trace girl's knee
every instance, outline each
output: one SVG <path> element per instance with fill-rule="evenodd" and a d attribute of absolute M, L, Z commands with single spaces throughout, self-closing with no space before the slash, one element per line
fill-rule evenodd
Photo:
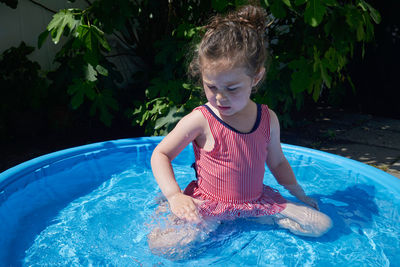
<path fill-rule="evenodd" d="M 318 224 L 319 225 L 318 230 L 316 234 L 317 236 L 321 236 L 326 233 L 333 227 L 333 223 L 330 217 L 323 213 L 320 213 L 320 216 Z"/>
<path fill-rule="evenodd" d="M 314 220 L 310 221 L 309 224 L 309 236 L 315 237 L 319 237 L 323 235 L 329 231 L 332 227 L 333 225 L 332 221 L 329 216 L 325 214 L 318 211 L 316 211 L 317 213 Z"/>
<path fill-rule="evenodd" d="M 299 224 L 296 229 L 296 234 L 313 237 L 319 237 L 325 234 L 331 229 L 333 225 L 332 221 L 329 216 L 321 212 L 306 206 L 293 203 L 288 205 L 286 209 L 282 213 L 282 215 L 298 223 Z"/>

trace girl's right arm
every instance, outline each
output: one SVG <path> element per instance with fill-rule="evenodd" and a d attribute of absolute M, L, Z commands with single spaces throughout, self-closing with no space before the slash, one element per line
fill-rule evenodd
<path fill-rule="evenodd" d="M 160 143 L 155 149 L 151 158 L 151 163 L 153 174 L 162 192 L 167 199 L 169 203 L 171 211 L 177 216 L 182 219 L 193 222 L 199 222 L 200 220 L 197 210 L 198 201 L 188 196 L 183 194 L 175 178 L 171 162 L 185 147 L 199 136 L 204 134 L 204 122 L 205 120 L 200 111 L 193 111 L 180 120 L 176 126 Z"/>

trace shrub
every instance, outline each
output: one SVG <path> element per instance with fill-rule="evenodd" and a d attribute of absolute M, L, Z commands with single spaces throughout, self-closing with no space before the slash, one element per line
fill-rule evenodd
<path fill-rule="evenodd" d="M 86 109 L 93 115 L 97 114 L 103 123 L 110 126 L 114 115 L 124 113 L 132 119 L 132 125 L 145 127 L 147 135 L 161 135 L 167 133 L 181 117 L 203 101 L 200 87 L 186 78 L 186 68 L 191 48 L 198 40 L 200 28 L 212 14 L 226 12 L 248 2 L 240 0 L 135 1 L 125 0 L 94 0 L 84 9 L 59 10 L 39 38 L 39 48 L 49 35 L 56 44 L 64 35 L 67 39 L 54 60 L 61 64 L 58 69 L 48 75 L 54 87 L 69 94 L 72 109 Z M 359 48 L 364 54 L 365 43 L 374 40 L 374 25 L 380 22 L 380 14 L 365 0 L 262 0 L 258 2 L 269 12 L 267 34 L 269 38 L 271 58 L 266 82 L 254 96 L 255 101 L 267 104 L 279 114 L 284 126 L 291 124 L 291 116 L 294 111 L 300 109 L 309 98 L 316 102 L 325 91 L 340 94 L 344 89 L 343 84 L 348 84 L 356 90 L 346 69 L 348 63 Z M 119 57 L 134 63 L 133 75 L 124 81 L 120 72 L 110 60 Z"/>

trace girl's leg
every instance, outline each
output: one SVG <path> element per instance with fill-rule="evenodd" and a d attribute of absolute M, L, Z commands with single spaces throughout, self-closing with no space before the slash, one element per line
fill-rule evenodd
<path fill-rule="evenodd" d="M 213 221 L 204 220 L 199 224 L 188 223 L 178 218 L 174 214 L 170 214 L 166 217 L 162 218 L 162 223 L 154 227 L 148 235 L 148 244 L 153 253 L 166 256 L 180 257 L 184 257 L 186 252 L 194 242 L 201 241 L 206 238 L 209 233 L 217 228 L 219 224 Z M 156 215 L 163 216 L 168 208 L 166 202 L 160 204 L 159 208 L 156 212 Z"/>
<path fill-rule="evenodd" d="M 195 241 L 200 234 L 200 230 L 194 226 L 185 225 L 181 220 L 174 218 L 168 223 L 163 227 L 156 227 L 152 229 L 148 236 L 148 243 L 151 250 L 157 250 L 163 254 L 163 251 L 166 251 L 170 249 L 174 249 L 178 247 L 184 247 Z"/>
<path fill-rule="evenodd" d="M 276 223 L 281 227 L 287 229 L 293 233 L 299 235 L 313 237 L 318 237 L 324 234 L 329 231 L 332 226 L 332 222 L 330 218 L 325 214 L 310 207 L 300 204 L 288 201 L 285 209 L 280 213 L 273 216 Z"/>

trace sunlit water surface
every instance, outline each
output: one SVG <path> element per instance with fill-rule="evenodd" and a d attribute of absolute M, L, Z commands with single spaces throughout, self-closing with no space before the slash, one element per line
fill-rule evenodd
<path fill-rule="evenodd" d="M 154 216 L 159 190 L 150 170 L 149 161 L 152 149 L 148 151 L 130 151 L 90 158 L 90 163 L 77 163 L 62 172 L 44 176 L 15 193 L 0 208 L 0 216 L 4 221 L 0 229 L 7 232 L 0 245 L 4 247 L 0 255 L 0 260 L 10 265 L 37 266 L 187 266 L 244 266 L 248 265 L 323 266 L 393 266 L 400 263 L 400 197 L 382 185 L 373 183 L 355 170 L 349 170 L 332 162 L 317 161 L 309 156 L 285 153 L 306 193 L 319 200 L 320 209 L 333 219 L 334 228 L 322 238 L 306 238 L 297 236 L 275 226 L 262 225 L 244 220 L 238 220 L 221 224 L 217 230 L 209 234 L 206 240 L 198 244 L 178 260 L 173 258 L 152 255 L 147 243 L 147 233 L 158 223 Z M 194 171 L 190 166 L 194 159 L 190 146 L 174 160 L 173 164 L 179 184 L 184 188 L 194 177 Z M 263 182 L 276 188 L 284 195 L 293 200 L 267 171 Z M 102 172 L 102 164 L 114 164 L 116 173 Z M 22 219 L 14 220 L 6 217 L 11 213 Z"/>

